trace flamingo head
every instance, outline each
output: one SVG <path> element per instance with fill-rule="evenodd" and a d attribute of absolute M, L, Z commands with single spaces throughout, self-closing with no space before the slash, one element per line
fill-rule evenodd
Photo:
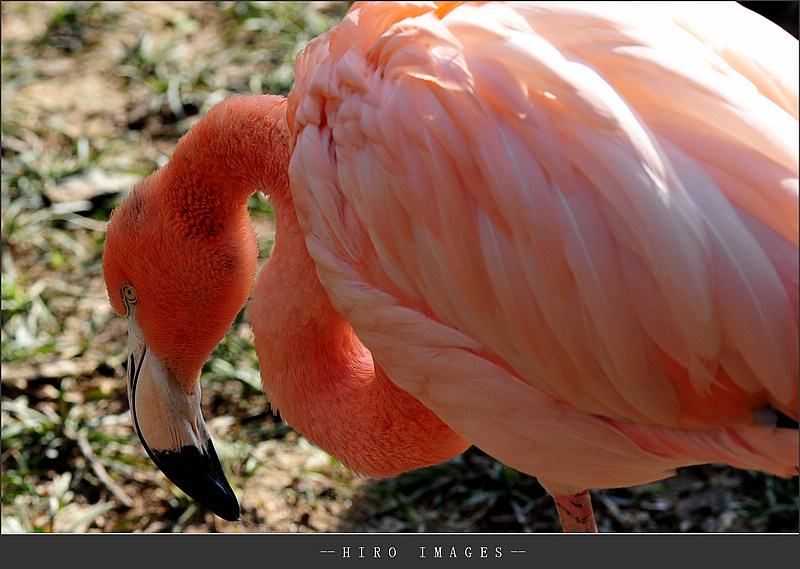
<path fill-rule="evenodd" d="M 129 329 L 128 394 L 134 427 L 149 456 L 165 475 L 194 499 L 204 504 L 225 520 L 240 520 L 239 504 L 221 468 L 202 415 L 199 377 L 203 365 L 223 337 L 246 300 L 255 275 L 257 252 L 255 235 L 246 210 L 246 199 L 230 200 L 213 192 L 218 180 L 198 179 L 197 170 L 188 167 L 193 162 L 179 157 L 180 144 L 171 162 L 138 185 L 113 213 L 108 228 L 104 253 L 104 273 L 109 299 L 116 313 L 126 318 Z"/>

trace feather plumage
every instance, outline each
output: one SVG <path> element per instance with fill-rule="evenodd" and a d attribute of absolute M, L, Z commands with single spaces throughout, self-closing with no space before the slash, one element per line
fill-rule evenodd
<path fill-rule="evenodd" d="M 325 289 L 392 380 L 423 402 L 460 434 L 502 460 L 548 480 L 559 480 L 547 462 L 560 452 L 559 469 L 573 470 L 575 487 L 612 486 L 662 477 L 667 469 L 700 460 L 698 440 L 716 440 L 719 459 L 735 451 L 724 442 L 730 437 L 769 437 L 773 427 L 756 425 L 756 410 L 772 406 L 790 414 L 797 399 L 797 189 L 796 84 L 775 81 L 744 48 L 731 49 L 729 37 L 690 24 L 697 9 L 642 6 L 613 9 L 588 3 L 558 7 L 492 3 L 459 7 L 440 18 L 433 4 L 392 26 L 380 27 L 387 7 L 361 6 L 332 35 L 315 40 L 298 60 L 298 74 L 318 87 L 294 91 L 296 148 L 291 169 L 295 202 Z M 471 347 L 419 352 L 445 326 Z M 339 58 L 334 44 L 368 29 L 370 39 Z M 792 434 L 785 438 L 783 474 L 798 460 Z M 709 9 L 735 22 L 749 17 L 736 7 Z M 668 452 L 657 451 L 630 423 L 638 424 Z M 638 475 L 624 474 L 619 462 L 635 462 Z M 306 171 L 324 167 L 326 176 L 311 178 Z M 767 452 L 762 468 L 776 458 Z"/>

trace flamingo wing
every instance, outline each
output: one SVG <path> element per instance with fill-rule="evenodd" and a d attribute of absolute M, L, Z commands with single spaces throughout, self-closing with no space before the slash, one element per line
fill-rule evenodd
<path fill-rule="evenodd" d="M 419 2 L 401 8 L 380 3 L 356 7 L 338 28 L 314 41 L 298 59 L 289 120 L 297 139 L 290 170 L 296 207 L 321 279 L 332 300 L 392 380 L 418 398 L 461 435 L 512 466 L 569 489 L 621 486 L 662 478 L 679 465 L 715 461 L 787 475 L 797 472 L 797 430 L 775 429 L 776 412 L 798 417 L 798 289 L 797 42 L 738 7 L 651 6 L 487 4 L 444 7 Z M 727 30 L 758 35 L 751 42 L 734 41 Z M 702 23 L 732 21 L 730 28 Z"/>

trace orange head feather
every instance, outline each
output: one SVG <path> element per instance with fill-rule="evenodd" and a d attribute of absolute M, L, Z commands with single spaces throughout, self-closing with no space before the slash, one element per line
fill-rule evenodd
<path fill-rule="evenodd" d="M 114 213 L 108 229 L 104 259 L 104 274 L 110 301 L 116 312 L 123 315 L 127 312 L 121 291 L 127 285 L 133 286 L 137 296 L 137 320 L 152 351 L 170 367 L 183 382 L 193 382 L 206 359 L 225 334 L 236 314 L 247 298 L 255 273 L 257 252 L 255 236 L 244 208 L 241 214 L 218 219 L 212 215 L 198 216 L 196 208 L 175 208 L 164 194 L 169 191 L 168 173 L 164 169 L 139 185 L 130 196 Z"/>
<path fill-rule="evenodd" d="M 122 294 L 125 286 L 131 285 L 137 294 L 136 317 L 150 348 L 179 377 L 187 392 L 193 386 L 206 359 L 222 338 L 247 298 L 255 275 L 257 256 L 256 238 L 246 208 L 247 199 L 257 189 L 270 190 L 283 185 L 287 187 L 288 145 L 275 144 L 275 134 L 281 135 L 286 129 L 280 124 L 285 101 L 278 97 L 235 97 L 215 108 L 180 141 L 171 162 L 138 185 L 112 215 L 107 234 L 104 256 L 104 274 L 110 302 L 117 313 L 123 316 L 127 310 Z M 230 112 L 230 105 L 237 105 L 237 113 Z"/>

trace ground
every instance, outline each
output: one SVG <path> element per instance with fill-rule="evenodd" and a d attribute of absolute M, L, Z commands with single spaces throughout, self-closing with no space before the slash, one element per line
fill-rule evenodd
<path fill-rule="evenodd" d="M 2 2 L 2 532 L 559 532 L 553 503 L 534 479 L 504 466 L 475 449 L 441 465 L 382 481 L 358 478 L 274 417 L 260 388 L 249 328 L 241 316 L 203 371 L 204 412 L 224 466 L 242 503 L 242 522 L 224 522 L 193 503 L 162 476 L 150 462 L 131 429 L 125 385 L 126 328 L 110 309 L 102 279 L 101 256 L 107 215 L 137 181 L 167 161 L 178 137 L 213 105 L 234 92 L 289 93 L 294 55 L 306 42 L 340 20 L 346 6 L 332 1 L 313 4 L 257 2 L 60 3 Z M 713 466 L 684 469 L 673 479 L 627 489 L 593 493 L 600 531 L 641 532 L 798 532 L 798 481 Z M 272 222 L 267 201 L 256 197 L 251 204 L 263 257 L 272 244 Z"/>

